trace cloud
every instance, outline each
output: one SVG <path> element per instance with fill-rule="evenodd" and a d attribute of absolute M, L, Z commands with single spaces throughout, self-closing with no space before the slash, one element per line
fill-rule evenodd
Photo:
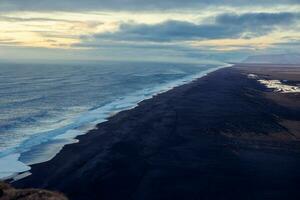
<path fill-rule="evenodd" d="M 65 0 L 51 0 L 53 1 L 45 0 L 4 0 L 0 0 L 1 10 L 141 10 L 139 9 L 148 10 L 160 10 L 173 9 L 196 8 L 200 8 L 204 6 L 232 6 L 236 7 L 241 6 L 249 6 L 249 1 L 241 0 L 228 0 L 224 1 L 216 0 L 184 0 L 186 1 L 178 0 L 163 0 L 165 1 L 157 0 L 146 1 L 136 0 L 87 0 L 83 1 Z M 281 5 L 296 5 L 300 3 L 300 0 L 263 0 L 265 1 L 257 0 L 252 0 L 250 6 L 266 6 Z"/>
<path fill-rule="evenodd" d="M 299 17 L 299 15 L 294 13 L 247 13 L 242 15 L 232 14 L 223 14 L 216 16 L 215 21 L 209 24 L 198 24 L 185 21 L 181 21 L 171 20 L 156 24 L 143 24 L 127 23 L 121 24 L 118 31 L 111 33 L 107 33 L 97 34 L 93 36 L 95 39 L 127 41 L 142 41 L 163 42 L 184 41 L 195 40 L 212 39 L 235 38 L 251 38 L 264 35 L 272 31 L 279 26 L 287 26 L 293 24 Z"/>
<path fill-rule="evenodd" d="M 178 41 L 189 40 L 199 38 L 216 38 L 236 36 L 237 34 L 236 30 L 229 29 L 225 26 L 221 25 L 210 24 L 206 25 L 198 25 L 193 23 L 182 21 L 169 20 L 165 22 L 157 24 L 152 25 L 142 24 L 130 24 L 126 23 L 121 25 L 119 31 L 112 33 L 99 34 L 94 36 L 99 39 L 103 38 L 104 39 L 118 40 L 129 41 L 144 41 L 163 42 Z"/>
<path fill-rule="evenodd" d="M 34 17 L 26 18 L 22 17 L 18 17 L 2 16 L 0 14 L 0 21 L 13 22 L 62 22 L 73 23 L 77 23 L 81 21 L 79 21 L 63 19 L 44 18 Z"/>
<path fill-rule="evenodd" d="M 274 25 L 289 24 L 296 20 L 300 15 L 295 13 L 283 12 L 285 13 L 248 13 L 240 15 L 227 13 L 217 16 L 216 21 L 217 23 L 227 25 L 249 26 L 267 26 Z"/>

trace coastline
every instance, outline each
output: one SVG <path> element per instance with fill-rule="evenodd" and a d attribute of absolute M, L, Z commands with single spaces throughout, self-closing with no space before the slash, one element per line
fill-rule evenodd
<path fill-rule="evenodd" d="M 190 75 L 180 79 L 172 81 L 156 87 L 147 89 L 147 91 L 139 91 L 135 94 L 128 95 L 128 97 L 114 101 L 108 104 L 92 110 L 88 113 L 86 113 L 74 122 L 75 123 L 67 126 L 74 126 L 74 129 L 71 129 L 63 134 L 57 135 L 56 131 L 54 130 L 39 136 L 42 143 L 37 145 L 23 153 L 8 153 L 0 162 L 1 163 L 8 168 L 12 166 L 17 169 L 16 172 L 12 172 L 8 175 L 0 177 L 3 180 L 18 180 L 27 176 L 30 175 L 30 166 L 33 165 L 49 161 L 55 157 L 63 148 L 66 145 L 74 144 L 78 142 L 77 136 L 84 135 L 96 128 L 100 124 L 107 121 L 111 116 L 123 111 L 129 110 L 135 108 L 140 103 L 145 100 L 153 98 L 155 96 L 173 89 L 179 86 L 189 83 L 210 73 L 219 69 L 231 66 L 231 64 L 227 64 L 216 67 L 213 67 L 193 75 Z M 91 123 L 86 122 L 86 125 L 83 118 L 90 118 L 90 116 L 94 116 L 93 118 L 98 119 Z M 30 152 L 34 152 L 37 151 L 43 156 L 32 157 Z M 24 142 L 25 146 L 29 146 L 25 143 L 31 143 L 32 138 L 30 138 Z M 53 133 L 56 136 L 51 139 L 47 137 Z M 79 130 L 76 128 L 83 125 L 86 128 Z M 52 142 L 53 139 L 58 139 L 62 142 Z M 41 153 L 39 149 L 44 149 Z M 111 110 L 112 107 L 117 109 Z M 65 129 L 64 127 L 59 129 Z M 35 137 L 35 135 L 31 137 Z"/>
<path fill-rule="evenodd" d="M 224 69 L 220 69 L 190 83 L 182 85 L 143 101 L 136 107 L 130 110 L 120 112 L 99 125 L 88 133 L 78 137 L 79 143 L 65 146 L 61 152 L 52 160 L 32 166 L 32 175 L 13 184 L 20 187 L 39 187 L 58 190 L 65 193 L 72 199 L 125 199 L 179 199 L 200 197 L 212 199 L 241 199 L 249 196 L 253 199 L 269 198 L 274 199 L 297 199 L 300 195 L 297 191 L 297 185 L 300 181 L 300 174 L 298 170 L 300 163 L 300 149 L 298 136 L 291 136 L 291 131 L 279 123 L 278 119 L 285 118 L 296 121 L 300 118 L 295 109 L 288 108 L 266 98 L 263 94 L 266 89 L 255 80 L 246 78 L 248 72 L 234 67 Z M 44 178 L 45 173 L 51 174 Z M 285 162 L 285 167 L 279 164 Z M 275 192 L 273 188 L 280 188 Z"/>

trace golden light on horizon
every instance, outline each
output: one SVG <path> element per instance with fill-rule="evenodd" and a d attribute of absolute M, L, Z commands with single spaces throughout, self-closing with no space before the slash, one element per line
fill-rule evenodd
<path fill-rule="evenodd" d="M 300 33 L 292 31 L 281 31 L 277 32 L 274 32 L 268 35 L 251 38 L 239 38 L 221 39 L 201 40 L 196 41 L 188 42 L 188 44 L 194 47 L 209 48 L 216 50 L 225 51 L 229 51 L 243 49 L 250 49 L 255 50 L 260 49 L 264 49 L 281 42 L 288 42 L 287 38 L 300 40 Z"/>
<path fill-rule="evenodd" d="M 83 35 L 87 35 L 106 32 L 112 32 L 117 30 L 119 26 L 117 22 L 110 21 L 104 22 L 95 19 L 83 20 L 79 21 L 72 18 L 68 18 L 63 15 L 59 17 L 55 15 L 51 15 L 50 13 L 42 15 L 35 15 L 32 13 L 25 13 L 21 18 L 20 14 L 17 15 L 9 15 L 0 17 L 0 44 L 6 46 L 22 46 L 33 47 L 56 48 L 70 48 L 73 44 L 80 43 L 80 37 Z"/>

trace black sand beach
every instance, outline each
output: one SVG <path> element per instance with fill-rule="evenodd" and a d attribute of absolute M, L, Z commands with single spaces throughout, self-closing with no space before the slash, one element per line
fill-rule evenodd
<path fill-rule="evenodd" d="M 300 80 L 300 69 L 294 68 L 293 76 L 285 72 L 292 69 L 278 66 L 265 68 L 261 66 L 236 66 L 219 70 L 189 84 L 181 86 L 148 100 L 141 102 L 139 106 L 131 110 L 122 112 L 114 116 L 108 121 L 99 125 L 97 130 L 90 131 L 87 135 L 79 136 L 79 143 L 66 146 L 55 158 L 48 162 L 32 166 L 32 175 L 13 184 L 18 187 L 35 187 L 56 190 L 64 193 L 72 200 L 116 200 L 139 199 L 148 200 L 168 199 L 172 200 L 213 199 L 219 200 L 246 199 L 290 199 L 300 199 L 300 121 L 300 93 L 288 94 L 274 93 L 253 79 L 247 77 L 249 73 L 254 73 L 265 78 L 281 78 L 297 84 Z"/>

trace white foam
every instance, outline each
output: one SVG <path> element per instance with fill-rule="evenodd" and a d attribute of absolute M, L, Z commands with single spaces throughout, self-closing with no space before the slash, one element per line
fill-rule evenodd
<path fill-rule="evenodd" d="M 0 169 L 1 167 L 0 176 L 0 180 L 9 178 L 13 175 L 17 173 L 24 172 L 30 170 L 30 167 L 23 163 L 18 160 L 20 156 L 20 154 L 12 154 L 1 158 L 0 161 Z"/>
<path fill-rule="evenodd" d="M 27 172 L 23 172 L 25 173 L 21 173 L 13 177 L 13 181 L 11 182 L 14 182 L 24 178 L 31 175 L 33 173 Z"/>

